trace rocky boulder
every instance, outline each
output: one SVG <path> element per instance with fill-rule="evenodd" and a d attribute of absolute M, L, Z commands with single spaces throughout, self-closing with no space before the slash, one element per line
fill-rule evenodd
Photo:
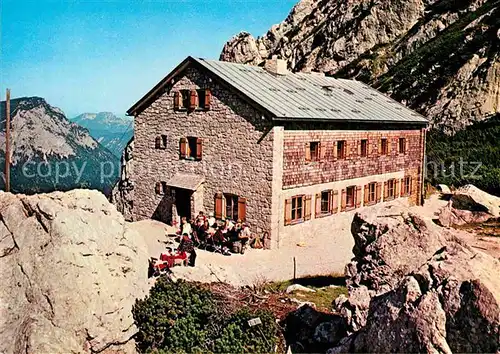
<path fill-rule="evenodd" d="M 342 339 L 337 346 L 329 350 L 330 353 L 351 352 L 495 352 L 499 351 L 500 299 L 500 279 L 498 275 L 500 262 L 492 257 L 469 247 L 448 230 L 435 225 L 432 221 L 405 212 L 395 213 L 392 209 L 387 216 L 360 214 L 355 215 L 352 226 L 352 233 L 355 240 L 354 258 L 346 268 L 346 281 L 349 291 L 349 297 L 340 297 L 335 302 L 334 307 L 346 320 L 350 335 Z"/>
<path fill-rule="evenodd" d="M 452 194 L 449 203 L 439 211 L 437 220 L 440 225 L 446 227 L 460 226 L 470 224 L 482 223 L 487 221 L 492 218 L 500 218 L 500 198 L 489 194 L 472 185 L 467 185 L 460 188 Z"/>
<path fill-rule="evenodd" d="M 134 194 L 134 186 L 131 178 L 133 171 L 133 161 L 134 139 L 132 138 L 127 144 L 122 153 L 120 177 L 119 179 L 113 188 L 110 199 L 120 213 L 122 213 L 127 221 L 133 221 L 132 211 Z"/>
<path fill-rule="evenodd" d="M 132 338 L 136 332 L 131 312 L 132 306 L 136 299 L 144 296 L 148 289 L 147 270 L 148 258 L 146 245 L 135 231 L 131 230 L 121 214 L 98 191 L 74 190 L 66 193 L 58 192 L 28 196 L 0 192 L 0 279 L 2 283 L 0 290 L 0 300 L 2 307 L 0 318 L 0 353 L 60 353 L 64 352 L 83 353 L 135 353 L 135 344 Z"/>

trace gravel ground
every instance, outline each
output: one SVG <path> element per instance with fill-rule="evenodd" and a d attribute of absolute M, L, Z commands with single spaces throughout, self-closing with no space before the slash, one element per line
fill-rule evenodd
<path fill-rule="evenodd" d="M 355 210 L 332 217 L 332 236 L 311 239 L 309 243 L 300 245 L 288 246 L 274 250 L 266 250 L 248 249 L 244 255 L 234 254 L 227 256 L 197 249 L 197 256 L 196 267 L 173 267 L 174 276 L 194 281 L 209 282 L 223 281 L 236 286 L 257 284 L 266 281 L 275 281 L 292 279 L 294 275 L 294 257 L 296 266 L 296 276 L 301 277 L 311 275 L 325 275 L 335 273 L 343 274 L 345 266 L 352 257 L 353 239 L 350 232 L 350 227 Z M 134 228 L 145 237 L 151 256 L 157 257 L 166 247 L 165 243 L 168 239 L 165 233 L 174 233 L 173 228 L 157 221 L 146 220 L 133 223 Z M 436 210 L 447 202 L 439 200 L 436 196 L 424 207 L 412 207 L 411 210 L 431 219 Z M 381 215 L 389 215 L 394 206 L 407 206 L 406 201 L 402 200 L 397 200 L 392 202 L 366 209 Z"/>

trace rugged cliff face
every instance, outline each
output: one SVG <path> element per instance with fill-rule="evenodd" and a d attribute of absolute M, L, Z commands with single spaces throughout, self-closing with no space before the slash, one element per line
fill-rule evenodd
<path fill-rule="evenodd" d="M 433 126 L 438 127 L 447 132 L 454 132 L 473 122 L 487 118 L 500 111 L 500 63 L 499 59 L 500 27 L 500 1 L 471 0 L 459 2 L 451 0 L 369 1 L 302 0 L 292 10 L 288 17 L 281 23 L 272 27 L 263 37 L 255 38 L 245 31 L 233 37 L 224 47 L 219 59 L 257 65 L 274 54 L 287 60 L 289 68 L 294 71 L 320 71 L 337 77 L 352 78 L 366 82 L 430 118 Z"/>

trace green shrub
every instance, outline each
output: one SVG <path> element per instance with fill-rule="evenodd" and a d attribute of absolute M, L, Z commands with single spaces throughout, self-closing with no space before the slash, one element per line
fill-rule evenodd
<path fill-rule="evenodd" d="M 144 300 L 137 300 L 132 310 L 135 323 L 138 328 L 136 339 L 140 351 L 144 352 L 167 353 L 244 353 L 267 352 L 273 351 L 277 338 L 277 328 L 273 314 L 268 311 L 261 311 L 253 312 L 246 307 L 230 315 L 223 315 L 223 311 L 219 311 L 221 304 L 210 291 L 198 287 L 194 284 L 182 281 L 172 282 L 167 277 L 163 277 L 158 280 Z M 259 316 L 263 324 L 253 327 L 249 327 L 248 320 Z"/>

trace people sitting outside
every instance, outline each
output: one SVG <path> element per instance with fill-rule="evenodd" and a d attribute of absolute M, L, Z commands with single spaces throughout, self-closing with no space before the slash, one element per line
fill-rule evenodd
<path fill-rule="evenodd" d="M 214 216 L 214 213 L 212 212 L 209 213 L 208 222 L 210 227 L 214 227 L 215 223 L 216 225 L 216 220 Z"/>
<path fill-rule="evenodd" d="M 197 255 L 195 250 L 193 241 L 192 241 L 187 233 L 183 233 L 182 238 L 178 249 L 178 253 L 185 252 L 189 254 L 189 266 L 194 267 Z"/>
<path fill-rule="evenodd" d="M 212 238 L 213 248 L 214 246 L 214 252 L 218 252 L 223 254 L 226 255 L 230 255 L 229 251 L 228 250 L 228 246 L 230 242 L 226 237 L 223 231 L 223 227 L 219 227 L 216 231 Z"/>
<path fill-rule="evenodd" d="M 186 234 L 191 235 L 192 231 L 192 228 L 190 222 L 189 224 L 186 217 L 182 217 L 180 227 L 178 233 L 182 234 L 180 235 Z"/>
<path fill-rule="evenodd" d="M 225 234 L 229 232 L 233 231 L 234 226 L 235 226 L 233 222 L 228 218 L 227 218 L 224 223 L 222 231 Z"/>
<path fill-rule="evenodd" d="M 241 221 L 238 221 L 234 228 L 233 235 L 235 236 L 232 240 L 232 252 L 237 253 L 244 254 L 250 237 L 251 236 L 249 226 L 245 223 L 241 223 Z"/>
<path fill-rule="evenodd" d="M 197 217 L 196 218 L 195 222 L 195 226 L 198 227 L 202 226 L 207 219 L 203 211 L 200 211 Z"/>

